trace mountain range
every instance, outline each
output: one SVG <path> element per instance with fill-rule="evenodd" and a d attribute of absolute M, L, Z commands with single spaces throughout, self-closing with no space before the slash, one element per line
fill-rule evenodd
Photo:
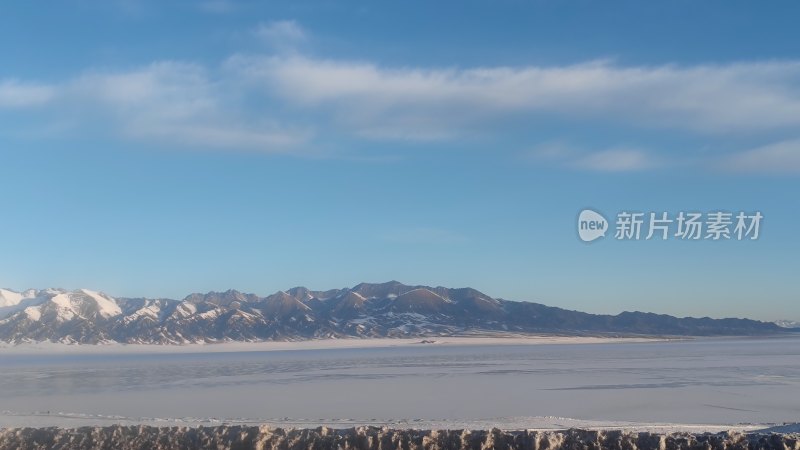
<path fill-rule="evenodd" d="M 781 327 L 776 324 L 746 319 L 677 318 L 673 316 L 639 312 L 626 312 L 616 315 L 598 315 L 552 307 L 536 303 L 505 300 L 491 297 L 474 289 L 416 286 L 391 281 L 377 284 L 365 283 L 349 288 L 315 291 L 300 286 L 264 297 L 232 290 L 189 295 L 183 299 L 117 298 L 86 289 L 71 291 L 60 289 L 29 290 L 20 292 L 0 288 L 0 342 L 11 343 L 39 342 L 43 341 L 90 344 L 115 342 L 122 343 L 172 344 L 275 340 L 280 341 L 338 338 L 393 337 L 424 337 L 507 333 L 517 334 L 694 336 L 763 335 L 798 332 L 798 328 Z"/>

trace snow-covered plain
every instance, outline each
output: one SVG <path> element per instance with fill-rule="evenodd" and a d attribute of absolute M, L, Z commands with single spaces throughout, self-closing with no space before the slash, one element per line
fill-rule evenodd
<path fill-rule="evenodd" d="M 800 338 L 704 339 L 676 341 L 563 341 L 480 341 L 449 338 L 426 345 L 417 340 L 369 342 L 363 340 L 280 343 L 256 348 L 247 343 L 177 347 L 108 346 L 92 347 L 40 344 L 0 349 L 0 426 L 70 426 L 144 423 L 154 425 L 214 425 L 232 423 L 306 427 L 322 425 L 345 427 L 368 424 L 418 428 L 503 428 L 507 429 L 616 428 L 656 431 L 715 431 L 733 429 L 747 431 L 800 421 Z"/>
<path fill-rule="evenodd" d="M 668 339 L 643 337 L 639 338 L 625 337 L 561 336 L 545 335 L 539 336 L 493 333 L 484 335 L 419 338 L 353 338 L 292 341 L 236 342 L 186 344 L 180 345 L 134 344 L 107 343 L 96 345 L 87 345 L 46 342 L 14 344 L 0 342 L 0 353 L 5 354 L 94 354 L 159 353 L 213 353 L 335 349 L 386 348 L 428 345 L 443 346 L 508 345 L 572 344 L 615 343 L 634 343 L 663 341 Z"/>

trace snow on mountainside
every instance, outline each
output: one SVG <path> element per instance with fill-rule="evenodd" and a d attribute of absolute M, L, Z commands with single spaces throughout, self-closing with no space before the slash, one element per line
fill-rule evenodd
<path fill-rule="evenodd" d="M 796 321 L 786 320 L 779 320 L 774 322 L 777 325 L 783 328 L 800 328 L 800 322 Z"/>
<path fill-rule="evenodd" d="M 39 298 L 38 295 L 39 292 L 35 290 L 29 290 L 19 293 L 6 289 L 0 289 L 0 319 L 1 319 L 19 311 L 22 311 L 39 304 L 46 300 L 45 298 Z"/>
<path fill-rule="evenodd" d="M 174 344 L 233 341 L 290 340 L 355 337 L 417 337 L 500 332 L 579 335 L 759 335 L 792 332 L 775 324 L 743 319 L 678 318 L 670 316 L 637 312 L 626 312 L 615 316 L 587 314 L 528 302 L 518 302 L 496 299 L 470 288 L 453 289 L 441 287 L 410 286 L 394 281 L 380 284 L 362 283 L 352 288 L 315 291 L 298 287 L 263 297 L 233 290 L 190 295 L 182 300 L 135 298 L 114 298 L 105 294 L 85 289 L 70 291 L 59 289 L 31 290 L 20 293 L 0 288 L 0 341 L 14 343 L 45 341 L 76 343 L 100 343 L 109 342 Z"/>
<path fill-rule="evenodd" d="M 0 308 L 18 305 L 23 298 L 24 298 L 23 294 L 8 290 L 0 288 Z"/>

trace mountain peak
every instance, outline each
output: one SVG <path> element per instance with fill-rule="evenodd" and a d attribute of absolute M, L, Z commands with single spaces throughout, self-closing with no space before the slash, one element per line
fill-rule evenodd
<path fill-rule="evenodd" d="M 392 305 L 393 310 L 398 311 L 420 313 L 438 313 L 443 311 L 451 303 L 449 300 L 427 288 L 420 287 L 409 290 L 396 297 Z"/>
<path fill-rule="evenodd" d="M 233 290 L 191 294 L 182 301 L 165 299 L 116 299 L 103 293 L 87 289 L 71 291 L 52 289 L 19 293 L 6 289 L 0 291 L 0 342 L 50 341 L 76 343 L 120 342 L 169 344 L 195 342 L 286 340 L 359 337 L 415 337 L 453 335 L 468 333 L 549 333 L 587 335 L 759 335 L 797 332 L 774 324 L 743 319 L 678 318 L 661 314 L 626 312 L 615 316 L 590 314 L 527 302 L 517 302 L 493 298 L 474 289 L 419 286 L 408 286 L 395 280 L 383 283 L 361 283 L 352 288 L 313 291 L 300 286 L 264 297 Z"/>
<path fill-rule="evenodd" d="M 219 305 L 228 305 L 234 302 L 245 302 L 256 301 L 260 298 L 253 294 L 246 294 L 234 289 L 229 289 L 223 292 L 211 291 L 205 294 L 199 293 L 194 293 L 189 295 L 182 300 L 192 303 L 200 303 L 204 302 Z"/>
<path fill-rule="evenodd" d="M 404 292 L 412 288 L 397 281 L 392 280 L 384 283 L 367 283 L 363 282 L 355 286 L 351 290 L 358 293 L 366 298 L 382 297 L 386 297 L 390 295 L 398 296 Z"/>
<path fill-rule="evenodd" d="M 13 306 L 19 304 L 23 300 L 24 296 L 23 294 L 9 289 L 4 289 L 0 288 L 0 308 Z"/>

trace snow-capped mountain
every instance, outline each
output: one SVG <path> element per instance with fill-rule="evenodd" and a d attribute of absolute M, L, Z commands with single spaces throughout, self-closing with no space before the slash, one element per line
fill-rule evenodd
<path fill-rule="evenodd" d="M 800 322 L 796 321 L 788 320 L 780 320 L 773 322 L 777 325 L 784 328 L 795 328 L 800 329 Z"/>
<path fill-rule="evenodd" d="M 452 289 L 443 287 L 409 286 L 393 281 L 379 284 L 363 283 L 351 288 L 316 291 L 298 287 L 263 297 L 233 290 L 190 295 L 182 300 L 135 298 L 114 298 L 105 294 L 85 289 L 70 291 L 59 289 L 31 290 L 22 292 L 0 289 L 0 341 L 14 343 L 42 341 L 77 343 L 98 343 L 109 342 L 175 344 L 202 342 L 315 339 L 353 337 L 414 337 L 506 332 L 517 333 L 652 335 L 739 335 L 772 334 L 790 331 L 775 324 L 744 319 L 678 318 L 670 316 L 628 311 L 615 316 L 583 313 L 527 302 L 517 302 L 493 298 L 471 288 Z"/>
<path fill-rule="evenodd" d="M 62 289 L 30 290 L 20 293 L 4 289 L 0 294 L 2 298 L 0 309 L 0 334 L 2 340 L 14 342 L 56 340 L 66 342 L 97 342 L 110 340 L 107 329 L 122 312 L 117 300 L 104 294 L 85 289 L 69 292 Z"/>

